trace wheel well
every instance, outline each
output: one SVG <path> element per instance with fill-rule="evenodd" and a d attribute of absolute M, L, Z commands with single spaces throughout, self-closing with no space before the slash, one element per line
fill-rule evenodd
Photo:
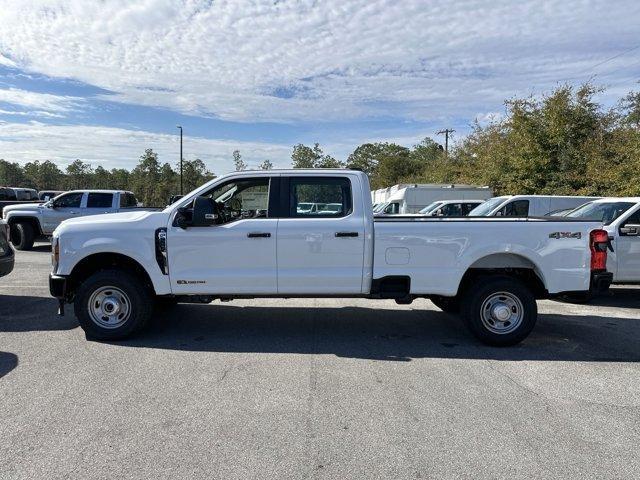
<path fill-rule="evenodd" d="M 11 217 L 8 219 L 8 223 L 11 227 L 17 223 L 26 223 L 31 224 L 34 229 L 36 235 L 42 235 L 42 231 L 40 227 L 39 219 L 32 217 Z"/>
<path fill-rule="evenodd" d="M 537 299 L 545 298 L 549 295 L 542 280 L 539 276 L 534 268 L 518 267 L 501 267 L 499 268 L 470 268 L 464 275 L 459 286 L 458 294 L 460 294 L 484 278 L 500 276 L 503 277 L 509 277 L 517 279 L 530 289 Z"/>
<path fill-rule="evenodd" d="M 90 255 L 78 262 L 69 275 L 74 290 L 77 285 L 88 278 L 94 273 L 100 270 L 115 268 L 125 270 L 139 278 L 152 292 L 154 291 L 153 284 L 148 274 L 142 265 L 130 257 L 121 254 L 109 252 L 104 252 Z"/>

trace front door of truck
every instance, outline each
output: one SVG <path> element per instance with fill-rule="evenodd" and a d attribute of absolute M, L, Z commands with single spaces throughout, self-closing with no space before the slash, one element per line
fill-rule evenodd
<path fill-rule="evenodd" d="M 173 217 L 167 231 L 167 245 L 170 280 L 173 294 L 273 294 L 277 292 L 276 251 L 276 238 L 278 219 L 269 214 L 269 195 L 276 177 L 254 177 L 240 176 L 217 185 L 203 195 L 215 200 L 219 209 L 219 217 L 213 226 L 180 228 Z"/>
<path fill-rule="evenodd" d="M 365 233 L 363 205 L 353 202 L 354 187 L 348 176 L 294 176 L 282 178 L 281 215 L 278 226 L 277 250 L 278 264 L 278 294 L 358 294 L 362 291 Z M 298 206 L 305 203 L 313 203 L 323 206 L 316 213 Z"/>
<path fill-rule="evenodd" d="M 43 210 L 43 227 L 44 233 L 50 233 L 64 220 L 78 216 L 81 214 L 81 206 L 84 194 L 83 192 L 70 192 L 60 196 L 52 201 L 51 208 L 47 208 Z"/>
<path fill-rule="evenodd" d="M 636 282 L 640 281 L 640 210 L 637 210 L 621 223 L 617 236 L 616 246 L 617 270 L 615 277 L 617 282 Z"/>

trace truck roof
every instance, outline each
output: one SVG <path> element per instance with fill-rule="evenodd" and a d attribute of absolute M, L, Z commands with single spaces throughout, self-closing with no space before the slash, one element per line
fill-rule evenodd
<path fill-rule="evenodd" d="M 77 189 L 73 190 L 70 190 L 63 193 L 83 193 L 85 192 L 90 193 L 133 193 L 133 192 L 125 190 L 117 190 L 97 189 Z"/>
<path fill-rule="evenodd" d="M 311 174 L 334 173 L 339 173 L 364 174 L 361 170 L 357 170 L 341 168 L 321 168 L 295 169 L 292 168 L 288 169 L 276 169 L 264 170 L 260 169 L 252 170 L 246 170 L 230 172 L 220 176 L 239 175 L 255 176 L 257 174 L 263 174 L 267 176 L 274 173 L 283 174 Z"/>
<path fill-rule="evenodd" d="M 640 201 L 640 197 L 603 197 L 595 200 L 593 201 L 596 202 L 614 202 L 619 201 L 630 202 L 639 203 Z"/>

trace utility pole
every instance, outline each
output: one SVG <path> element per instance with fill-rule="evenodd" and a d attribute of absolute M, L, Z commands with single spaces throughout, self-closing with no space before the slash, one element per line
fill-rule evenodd
<path fill-rule="evenodd" d="M 178 125 L 177 128 L 180 129 L 180 195 L 183 195 L 183 130 L 182 126 Z"/>
<path fill-rule="evenodd" d="M 445 155 L 448 156 L 448 145 L 449 135 L 456 131 L 455 130 L 446 128 L 448 129 L 441 130 L 435 133 L 438 135 L 440 135 L 444 134 L 445 136 Z"/>

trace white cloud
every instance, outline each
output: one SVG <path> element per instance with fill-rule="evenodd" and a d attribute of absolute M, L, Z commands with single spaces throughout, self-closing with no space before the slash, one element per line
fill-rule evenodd
<path fill-rule="evenodd" d="M 66 113 L 71 111 L 77 109 L 82 102 L 81 98 L 69 96 L 62 96 L 44 93 L 41 93 L 14 88 L 8 88 L 6 89 L 0 89 L 0 103 L 7 103 L 25 109 L 17 111 L 7 111 L 5 110 L 0 113 L 15 115 L 30 115 L 48 117 L 62 117 Z"/>
<path fill-rule="evenodd" d="M 52 76 L 72 78 L 113 91 L 112 100 L 166 107 L 185 113 L 245 121 L 282 121 L 356 119 L 382 117 L 434 120 L 473 117 L 479 111 L 495 110 L 506 97 L 547 89 L 564 80 L 583 81 L 594 75 L 612 87 L 628 86 L 633 89 L 640 51 L 631 52 L 597 67 L 592 66 L 637 44 L 640 1 L 588 2 L 577 0 L 549 0 L 497 1 L 464 0 L 442 3 L 419 0 L 329 0 L 322 2 L 284 0 L 186 1 L 156 0 L 93 2 L 82 0 L 5 0 L 0 11 L 0 49 L 2 62 L 14 62 L 18 67 Z"/>
<path fill-rule="evenodd" d="M 176 165 L 179 158 L 179 141 L 177 136 L 136 130 L 97 126 L 49 125 L 38 122 L 22 123 L 0 122 L 0 158 L 21 163 L 38 160 L 52 160 L 62 168 L 77 158 L 92 163 L 94 167 L 101 165 L 106 169 L 119 168 L 132 169 L 146 148 L 151 148 L 159 154 L 160 161 Z M 236 148 L 240 151 L 249 167 L 255 168 L 266 159 L 270 160 L 276 168 L 290 168 L 291 145 L 215 140 L 198 137 L 184 136 L 184 158 L 189 159 L 200 158 L 207 164 L 208 168 L 218 174 L 225 173 L 233 170 L 232 153 Z"/>

